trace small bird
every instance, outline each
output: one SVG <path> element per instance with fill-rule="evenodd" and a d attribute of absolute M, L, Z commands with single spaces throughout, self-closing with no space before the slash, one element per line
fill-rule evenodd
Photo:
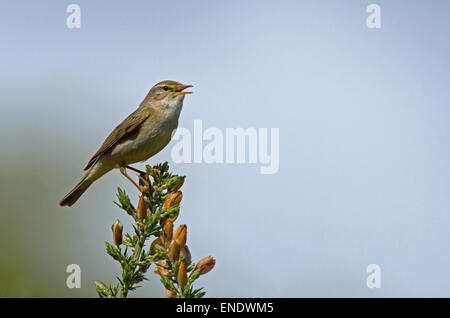
<path fill-rule="evenodd" d="M 86 173 L 78 184 L 58 203 L 62 206 L 72 206 L 93 182 L 114 168 L 120 168 L 122 173 L 126 176 L 125 168 L 134 169 L 127 165 L 148 159 L 162 150 L 170 141 L 172 137 L 172 132 L 178 127 L 178 121 L 185 95 L 192 92 L 183 91 L 193 85 L 184 85 L 176 81 L 166 80 L 153 86 L 138 108 L 131 114 L 111 132 L 97 152 L 92 157 L 85 168 Z"/>

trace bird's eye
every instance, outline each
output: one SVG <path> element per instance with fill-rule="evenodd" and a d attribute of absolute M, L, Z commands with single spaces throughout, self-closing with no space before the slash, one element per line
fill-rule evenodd
<path fill-rule="evenodd" d="M 164 86 L 163 89 L 163 90 L 168 91 L 169 87 L 168 89 L 168 86 Z"/>

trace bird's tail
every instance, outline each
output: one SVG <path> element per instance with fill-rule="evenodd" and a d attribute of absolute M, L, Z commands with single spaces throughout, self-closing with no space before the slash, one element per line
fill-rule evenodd
<path fill-rule="evenodd" d="M 90 178 L 90 173 L 91 175 L 92 168 L 88 170 L 88 171 L 82 178 L 78 184 L 66 195 L 64 197 L 59 203 L 60 206 L 72 206 L 88 188 L 96 179 Z"/>

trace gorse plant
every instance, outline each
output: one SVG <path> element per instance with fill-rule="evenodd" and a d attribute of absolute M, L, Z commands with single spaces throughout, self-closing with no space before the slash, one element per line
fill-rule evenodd
<path fill-rule="evenodd" d="M 114 245 L 106 242 L 106 252 L 115 260 L 120 263 L 122 271 L 121 277 L 117 277 L 118 283 L 111 285 L 101 282 L 96 282 L 96 289 L 99 297 L 127 297 L 129 292 L 139 287 L 141 282 L 147 279 L 145 274 L 153 263 L 156 267 L 155 273 L 160 275 L 161 282 L 165 288 L 167 297 L 174 298 L 198 298 L 204 296 L 205 292 L 200 288 L 194 289 L 193 284 L 198 277 L 210 271 L 215 266 L 215 260 L 210 256 L 204 258 L 196 264 L 191 261 L 191 254 L 186 244 L 187 236 L 187 225 L 180 225 L 174 233 L 174 222 L 178 218 L 182 196 L 180 189 L 184 182 L 185 177 L 170 174 L 168 162 L 153 167 L 146 165 L 146 172 L 136 171 L 140 173 L 139 184 L 135 183 L 130 177 L 130 181 L 139 189 L 141 194 L 136 208 L 131 202 L 125 191 L 119 188 L 117 196 L 119 202 L 114 202 L 133 219 L 134 234 L 123 234 L 123 226 L 118 219 L 112 227 Z M 146 243 L 153 237 L 153 242 L 146 247 Z"/>

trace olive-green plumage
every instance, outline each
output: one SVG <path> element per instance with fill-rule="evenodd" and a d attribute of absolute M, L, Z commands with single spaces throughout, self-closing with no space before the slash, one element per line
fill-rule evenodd
<path fill-rule="evenodd" d="M 85 168 L 86 173 L 78 184 L 59 202 L 60 206 L 72 206 L 93 182 L 112 169 L 126 166 L 133 163 L 146 160 L 160 151 L 170 142 L 173 130 L 177 128 L 179 118 L 185 94 L 191 93 L 182 91 L 191 86 L 172 81 L 163 81 L 153 86 L 139 107 L 111 132 L 97 152 L 92 157 Z"/>

